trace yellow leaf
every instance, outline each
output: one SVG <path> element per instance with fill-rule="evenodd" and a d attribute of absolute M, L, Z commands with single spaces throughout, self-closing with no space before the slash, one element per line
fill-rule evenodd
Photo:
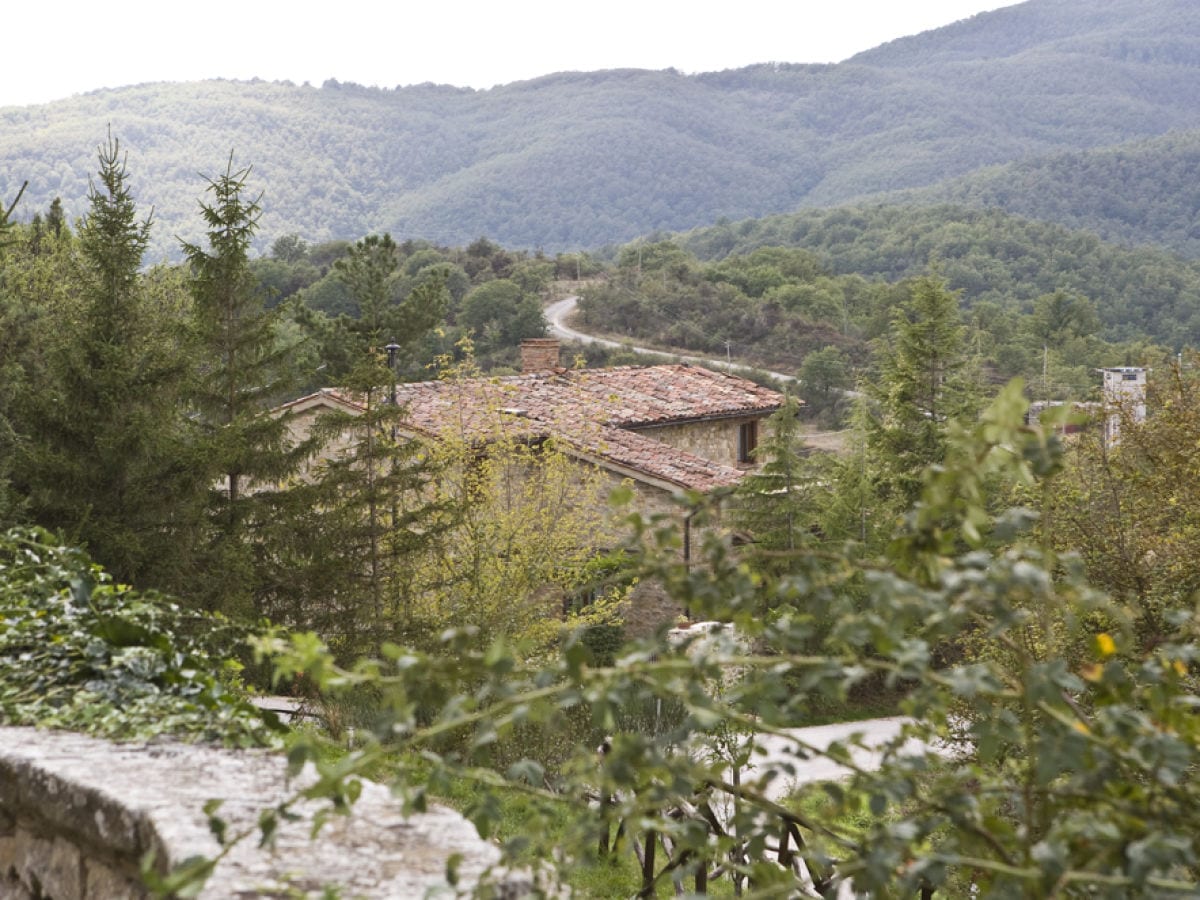
<path fill-rule="evenodd" d="M 1116 647 L 1115 642 L 1109 634 L 1102 632 L 1097 634 L 1095 639 L 1097 651 L 1102 658 L 1106 658 L 1112 655 L 1116 652 Z"/>

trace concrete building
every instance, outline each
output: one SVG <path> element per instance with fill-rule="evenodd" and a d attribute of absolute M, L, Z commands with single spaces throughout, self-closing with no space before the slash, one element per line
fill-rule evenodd
<path fill-rule="evenodd" d="M 1104 412 L 1104 435 L 1106 444 L 1113 446 L 1119 441 L 1122 424 L 1130 422 L 1135 423 L 1144 421 L 1146 417 L 1146 405 L 1147 369 L 1138 367 L 1114 367 L 1099 370 L 1103 375 L 1102 400 Z"/>
<path fill-rule="evenodd" d="M 1060 432 L 1069 437 L 1099 425 L 1103 427 L 1103 437 L 1106 445 L 1111 447 L 1118 443 L 1123 424 L 1142 422 L 1146 416 L 1146 385 L 1147 369 L 1138 367 L 1114 367 L 1096 370 L 1102 374 L 1102 392 L 1100 402 L 1033 401 L 1026 414 L 1027 425 L 1042 421 L 1043 412 L 1069 405 L 1073 415 L 1067 424 L 1059 426 Z"/>

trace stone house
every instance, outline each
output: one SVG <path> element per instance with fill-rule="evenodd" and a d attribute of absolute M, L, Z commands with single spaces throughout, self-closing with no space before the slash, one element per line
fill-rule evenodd
<path fill-rule="evenodd" d="M 534 446 L 551 439 L 558 450 L 616 486 L 621 483 L 633 489 L 635 509 L 646 515 L 677 512 L 674 496 L 689 491 L 704 493 L 734 485 L 755 465 L 753 457 L 765 419 L 782 406 L 782 395 L 741 377 L 687 364 L 625 366 L 602 369 L 567 369 L 560 366 L 557 339 L 532 339 L 522 343 L 523 372 L 518 375 L 398 384 L 395 390 L 404 436 L 420 439 L 462 439 L 482 447 L 499 434 Z M 293 434 L 299 438 L 309 430 L 316 415 L 329 410 L 352 413 L 363 408 L 354 397 L 336 389 L 325 389 L 281 407 L 291 415 Z M 669 614 L 644 597 L 636 606 L 647 627 Z M 597 534 L 597 549 L 608 543 L 612 536 Z M 627 617 L 627 624 L 635 631 L 642 629 Z M 685 532 L 685 549 L 692 537 Z"/>

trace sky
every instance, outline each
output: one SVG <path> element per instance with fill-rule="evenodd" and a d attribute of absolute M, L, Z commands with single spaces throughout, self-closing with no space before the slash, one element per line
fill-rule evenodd
<path fill-rule="evenodd" d="M 942 26 L 980 12 L 1014 4 L 1014 0 L 614 0 L 586 3 L 569 0 L 321 0 L 206 0 L 200 4 L 175 0 L 123 0 L 116 4 L 98 4 L 93 0 L 25 0 L 4 5 L 5 76 L 0 81 L 0 106 L 38 104 L 93 90 L 154 81 L 185 81 L 212 78 L 282 80 L 319 85 L 328 79 L 384 87 L 431 82 L 482 89 L 557 72 L 622 68 L 677 69 L 689 73 L 735 68 L 759 62 L 833 63 L 892 39 Z"/>

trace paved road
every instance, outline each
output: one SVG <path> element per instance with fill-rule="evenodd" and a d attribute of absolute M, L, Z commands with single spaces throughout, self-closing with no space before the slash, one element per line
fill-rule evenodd
<path fill-rule="evenodd" d="M 740 372 L 762 372 L 778 380 L 797 383 L 799 379 L 793 375 L 719 359 L 677 354 L 665 351 L 631 345 L 628 341 L 619 341 L 587 335 L 568 326 L 565 322 L 575 310 L 578 300 L 577 296 L 571 295 L 548 306 L 543 311 L 553 336 L 588 344 L 595 344 L 615 349 L 628 349 L 637 354 L 667 356 L 684 362 Z"/>

